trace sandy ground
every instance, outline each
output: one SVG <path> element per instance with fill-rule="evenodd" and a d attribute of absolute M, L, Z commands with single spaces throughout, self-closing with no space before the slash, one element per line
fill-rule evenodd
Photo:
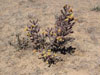
<path fill-rule="evenodd" d="M 91 11 L 92 8 L 100 4 L 100 0 L 0 0 L 0 75 L 100 75 L 100 12 Z M 8 44 L 9 39 L 10 40 L 14 40 L 14 34 L 16 34 L 18 32 L 22 34 L 25 32 L 23 30 L 29 21 L 29 19 L 38 18 L 42 28 L 46 28 L 46 27 L 54 25 L 55 21 L 55 16 L 59 14 L 61 12 L 60 11 L 65 4 L 67 4 L 71 5 L 74 11 L 75 17 L 78 18 L 78 21 L 75 25 L 73 29 L 75 31 L 72 35 L 74 38 L 75 36 L 75 41 L 71 44 L 76 47 L 76 51 L 73 55 L 69 55 L 69 54 L 63 56 L 64 61 L 62 62 L 60 62 L 55 65 L 53 65 L 49 68 L 48 69 L 47 64 L 42 62 L 42 60 L 38 59 L 36 54 L 34 54 L 33 55 L 32 50 L 19 51 L 19 52 L 13 47 Z"/>

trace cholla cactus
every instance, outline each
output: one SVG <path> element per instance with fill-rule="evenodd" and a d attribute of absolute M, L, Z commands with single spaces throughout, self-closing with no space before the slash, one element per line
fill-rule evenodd
<path fill-rule="evenodd" d="M 56 31 L 53 32 L 55 35 L 54 39 L 53 37 L 54 41 L 52 43 L 52 48 L 54 52 L 60 51 L 62 54 L 62 50 L 66 50 L 66 45 L 65 47 L 67 40 L 67 38 L 66 38 L 68 34 L 73 33 L 72 28 L 75 23 L 75 19 L 73 15 L 73 11 L 71 7 L 67 5 L 66 5 L 62 8 L 65 10 L 61 10 L 61 15 L 57 18 L 56 25 L 54 30 Z"/>
<path fill-rule="evenodd" d="M 26 32 L 27 30 L 27 36 L 30 37 L 30 38 L 33 43 L 33 47 L 36 49 L 40 48 L 41 44 L 40 45 L 41 38 L 40 40 L 41 36 L 39 32 L 40 30 L 40 29 L 37 23 L 38 23 L 38 19 L 37 21 L 30 21 L 31 24 L 26 27 L 25 30 Z"/>
<path fill-rule="evenodd" d="M 60 51 L 61 53 L 65 53 L 66 49 L 66 44 L 67 40 L 66 36 L 71 33 L 73 32 L 72 29 L 72 28 L 75 23 L 75 19 L 73 15 L 73 11 L 71 7 L 67 5 L 66 4 L 63 8 L 63 10 L 61 10 L 61 14 L 57 19 L 56 23 L 55 28 L 47 28 L 44 32 L 43 31 L 41 35 L 40 32 L 40 28 L 38 24 L 38 20 L 36 21 L 30 21 L 31 23 L 31 25 L 28 25 L 25 30 L 28 32 L 27 36 L 29 36 L 33 43 L 34 51 L 34 52 L 39 51 L 41 53 L 40 56 L 41 54 L 40 58 L 41 58 L 45 61 L 43 62 L 47 62 L 49 65 L 50 66 L 51 64 L 55 64 L 55 61 L 60 60 L 58 59 L 57 58 L 56 52 Z"/>
<path fill-rule="evenodd" d="M 67 5 L 66 4 L 63 8 L 64 10 L 65 11 L 61 10 L 62 15 L 61 15 L 57 18 L 56 25 L 57 25 L 56 28 L 57 32 L 56 30 L 57 35 L 61 36 L 65 36 L 68 35 L 68 34 L 73 32 L 72 29 L 72 27 L 75 23 L 75 19 L 73 15 L 73 11 L 71 7 Z"/>

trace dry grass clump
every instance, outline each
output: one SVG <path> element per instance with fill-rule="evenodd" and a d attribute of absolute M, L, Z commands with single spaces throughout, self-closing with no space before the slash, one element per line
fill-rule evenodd
<path fill-rule="evenodd" d="M 23 37 L 24 38 L 20 37 L 21 35 L 22 34 L 18 33 L 17 32 L 15 41 L 9 40 L 8 43 L 12 46 L 18 50 L 20 50 L 24 49 L 24 50 L 30 47 L 29 44 L 29 40 L 27 38 Z"/>

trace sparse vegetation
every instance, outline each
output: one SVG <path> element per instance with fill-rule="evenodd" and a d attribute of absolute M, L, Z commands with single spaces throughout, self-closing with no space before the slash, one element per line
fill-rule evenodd
<path fill-rule="evenodd" d="M 92 11 L 96 11 L 96 12 L 100 11 L 100 6 L 95 6 L 97 7 L 92 8 Z"/>
<path fill-rule="evenodd" d="M 99 22 L 100 16 L 100 11 L 92 11 L 92 9 L 96 7 L 100 7 L 100 0 L 50 0 L 1 0 L 0 3 L 0 53 L 0 75 L 76 75 L 74 74 L 81 75 L 99 75 L 100 73 L 100 24 L 100 20 Z M 40 29 L 38 33 L 39 34 L 45 34 L 47 37 L 48 32 L 46 31 L 50 31 L 52 28 L 52 32 L 58 31 L 56 30 L 55 30 L 57 26 L 57 21 L 61 14 L 62 15 L 60 12 L 61 8 L 63 11 L 62 7 L 65 3 L 69 3 L 70 4 L 72 9 L 73 9 L 74 17 L 78 18 L 71 30 L 75 32 L 69 34 L 65 36 L 66 40 L 66 42 L 61 46 L 65 46 L 65 49 L 59 49 L 54 50 L 55 45 L 55 43 L 53 48 L 52 46 L 47 43 L 51 43 L 48 37 L 45 38 L 46 44 L 47 47 L 45 49 L 45 44 L 43 50 L 41 46 L 40 48 L 34 46 L 34 42 L 32 42 L 31 38 L 28 34 L 28 31 L 24 31 L 25 27 L 27 30 L 27 25 L 29 26 L 34 24 L 30 22 L 30 20 L 35 22 L 38 20 L 37 24 L 39 29 Z M 54 37 L 50 36 L 51 40 L 52 41 Z M 49 57 L 49 53 L 51 53 L 51 57 Z M 55 33 L 53 34 L 56 35 Z M 19 36 L 19 41 L 18 39 Z M 25 43 L 24 45 L 22 44 Z"/>

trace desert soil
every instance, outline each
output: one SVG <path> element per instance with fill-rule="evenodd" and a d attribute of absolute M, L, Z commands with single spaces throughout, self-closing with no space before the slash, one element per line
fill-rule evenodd
<path fill-rule="evenodd" d="M 100 5 L 100 0 L 0 0 L 0 75 L 100 75 L 100 12 L 91 11 L 91 9 L 98 5 Z M 71 55 L 69 54 L 64 55 L 62 56 L 64 60 L 65 61 L 59 62 L 55 65 L 53 65 L 49 68 L 48 69 L 48 65 L 42 61 L 43 60 L 38 59 L 37 55 L 32 52 L 32 50 L 24 50 L 18 51 L 12 46 L 10 46 L 8 42 L 11 41 L 15 40 L 15 35 L 16 33 L 20 33 L 23 35 L 25 35 L 24 29 L 27 24 L 28 24 L 30 19 L 35 19 L 33 18 L 39 19 L 39 24 L 41 24 L 41 28 L 52 27 L 55 23 L 55 16 L 58 15 L 59 15 L 60 11 L 65 4 L 68 4 L 73 8 L 75 17 L 78 19 L 78 20 L 73 28 L 74 32 L 72 35 L 75 39 L 72 43 L 72 46 L 76 47 L 76 49 L 75 53 Z"/>

